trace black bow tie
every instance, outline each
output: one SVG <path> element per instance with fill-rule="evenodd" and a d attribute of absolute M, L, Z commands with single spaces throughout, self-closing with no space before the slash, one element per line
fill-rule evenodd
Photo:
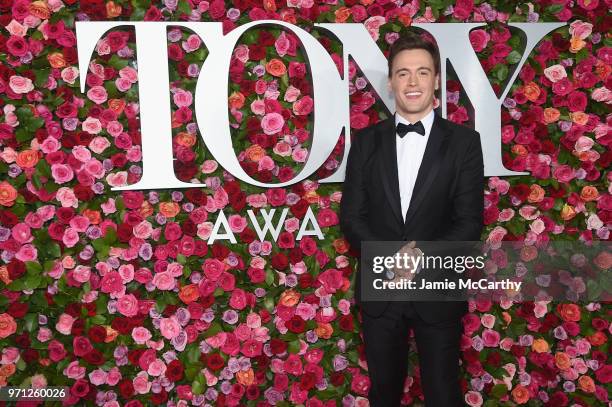
<path fill-rule="evenodd" d="M 425 134 L 425 129 L 421 121 L 415 122 L 417 123 L 407 125 L 403 123 L 398 123 L 396 127 L 396 131 L 400 138 L 402 138 L 409 132 L 416 132 L 422 135 L 423 137 Z"/>

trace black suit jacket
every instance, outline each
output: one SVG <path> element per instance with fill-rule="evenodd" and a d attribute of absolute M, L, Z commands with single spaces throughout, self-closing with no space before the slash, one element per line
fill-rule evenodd
<path fill-rule="evenodd" d="M 352 247 L 360 250 L 362 241 L 479 241 L 483 227 L 484 193 L 484 167 L 479 133 L 466 127 L 452 123 L 436 113 L 405 220 L 401 212 L 396 151 L 395 121 L 393 116 L 376 124 L 358 131 L 355 135 L 349 153 L 340 209 L 340 223 L 342 231 Z M 418 315 L 427 322 L 434 322 L 459 318 L 467 312 L 467 302 L 422 302 L 413 302 Z M 390 302 L 361 301 L 361 279 L 358 273 L 356 277 L 355 297 L 363 312 L 375 317 L 381 315 Z M 372 270 L 359 270 L 359 272 L 372 272 Z"/>

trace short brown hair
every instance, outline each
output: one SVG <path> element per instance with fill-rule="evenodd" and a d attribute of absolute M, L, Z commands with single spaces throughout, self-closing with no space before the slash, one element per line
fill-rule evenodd
<path fill-rule="evenodd" d="M 417 34 L 410 34 L 399 37 L 390 47 L 388 58 L 388 77 L 392 77 L 392 66 L 394 58 L 402 51 L 416 49 L 423 49 L 430 53 L 434 62 L 435 74 L 440 74 L 440 58 L 438 49 L 433 40 L 428 40 Z"/>

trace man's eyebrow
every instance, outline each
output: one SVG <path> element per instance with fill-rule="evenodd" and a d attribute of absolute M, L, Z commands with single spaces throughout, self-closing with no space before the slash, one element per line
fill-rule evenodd
<path fill-rule="evenodd" d="M 425 67 L 421 66 L 416 69 L 417 71 L 420 70 L 426 70 L 431 72 L 432 71 L 431 68 L 427 67 Z M 401 71 L 409 71 L 409 69 L 407 68 L 398 68 L 395 72 L 395 73 L 399 73 Z"/>

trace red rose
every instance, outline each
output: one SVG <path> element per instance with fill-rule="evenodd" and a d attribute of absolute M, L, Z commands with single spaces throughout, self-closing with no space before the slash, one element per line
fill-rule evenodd
<path fill-rule="evenodd" d="M 77 336 L 73 338 L 73 353 L 77 356 L 81 357 L 93 350 L 93 346 L 87 338 L 82 336 Z"/>
<path fill-rule="evenodd" d="M 182 379 L 184 374 L 184 368 L 182 364 L 179 360 L 173 360 L 168 364 L 167 369 L 165 373 L 165 376 L 170 380 L 174 382 L 178 381 Z"/>
<path fill-rule="evenodd" d="M 92 341 L 96 343 L 103 343 L 106 337 L 106 330 L 103 326 L 95 325 L 90 328 L 88 332 L 88 336 Z"/>
<path fill-rule="evenodd" d="M 160 405 L 164 403 L 168 400 L 168 394 L 167 392 L 163 387 L 159 393 L 152 393 L 151 396 L 151 400 L 152 404 L 156 405 Z"/>
<path fill-rule="evenodd" d="M 84 359 L 90 364 L 97 366 L 104 365 L 105 361 L 103 354 L 98 350 L 97 349 L 93 349 L 93 350 L 86 354 L 83 358 Z"/>
<path fill-rule="evenodd" d="M 277 270 L 282 271 L 286 269 L 288 265 L 288 260 L 287 256 L 283 253 L 278 253 L 272 257 L 272 261 L 271 261 L 273 268 Z"/>
<path fill-rule="evenodd" d="M 287 343 L 280 339 L 275 338 L 271 339 L 270 344 L 271 350 L 273 354 L 278 355 L 283 354 L 287 349 Z"/>
<path fill-rule="evenodd" d="M 119 382 L 119 391 L 124 399 L 129 399 L 134 393 L 134 389 L 132 381 L 128 379 L 124 379 Z"/>
<path fill-rule="evenodd" d="M 339 326 L 341 330 L 348 332 L 352 332 L 354 328 L 353 318 L 351 314 L 347 314 L 349 315 L 342 315 L 339 319 Z"/>
<path fill-rule="evenodd" d="M 225 364 L 225 362 L 223 358 L 217 353 L 209 354 L 206 358 L 206 363 L 208 367 L 212 370 L 216 371 L 221 369 Z"/>
<path fill-rule="evenodd" d="M 290 320 L 285 322 L 285 324 L 288 330 L 294 333 L 303 333 L 305 330 L 305 321 L 300 317 L 296 315 L 294 315 Z"/>
<path fill-rule="evenodd" d="M 587 99 L 586 95 L 582 92 L 578 91 L 572 91 L 568 96 L 567 101 L 569 110 L 573 112 L 584 111 L 586 107 L 587 103 Z"/>
<path fill-rule="evenodd" d="M 89 392 L 89 383 L 84 379 L 79 379 L 71 386 L 70 391 L 71 395 L 72 395 L 79 398 L 85 397 Z"/>
<path fill-rule="evenodd" d="M 14 259 L 13 259 L 8 263 L 7 267 L 10 280 L 14 280 L 18 279 L 25 274 L 26 270 L 25 265 L 22 261 Z"/>

